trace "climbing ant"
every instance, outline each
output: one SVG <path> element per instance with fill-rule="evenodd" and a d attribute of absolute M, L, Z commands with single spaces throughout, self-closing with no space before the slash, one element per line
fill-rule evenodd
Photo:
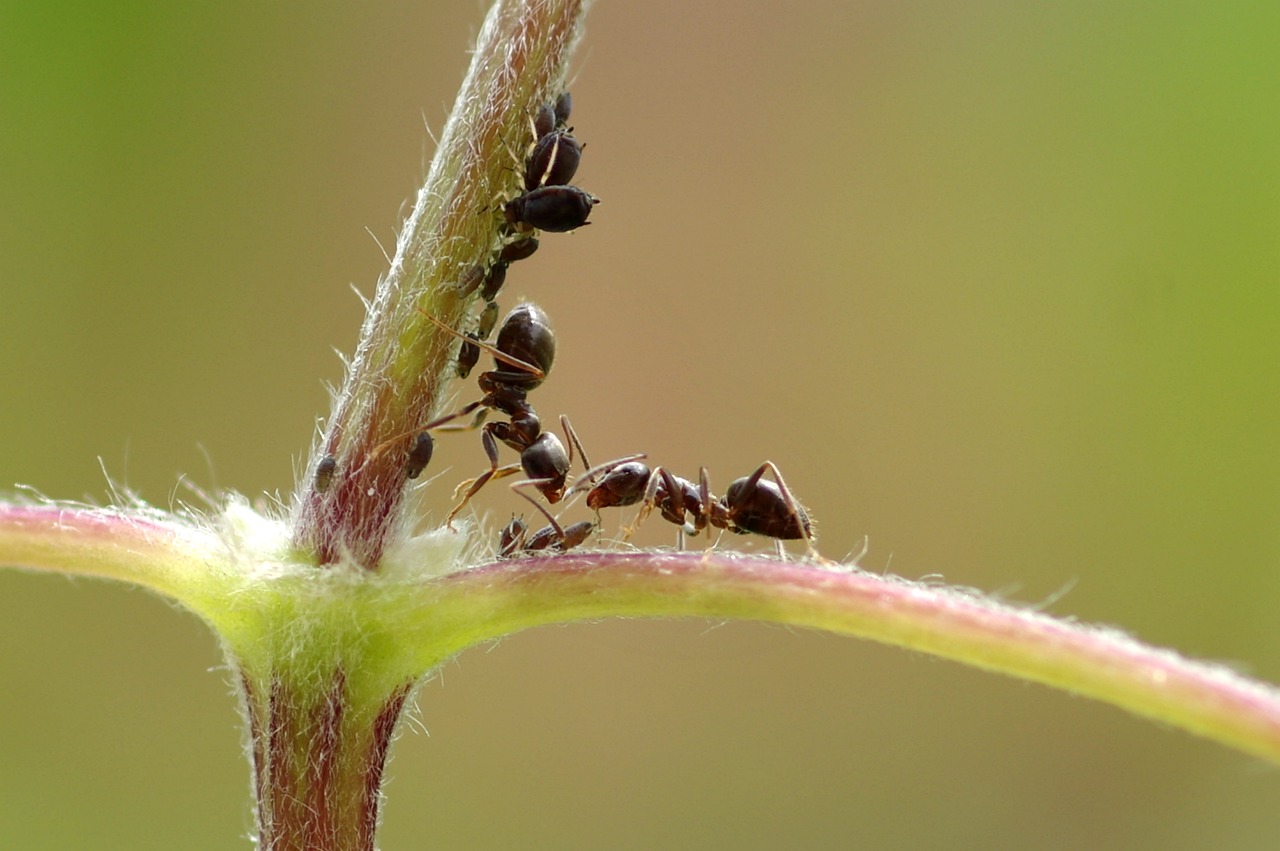
<path fill-rule="evenodd" d="M 413 434 L 426 433 L 482 409 L 481 413 L 470 426 L 451 427 L 455 430 L 478 428 L 489 408 L 509 417 L 506 421 L 485 423 L 482 428 L 482 444 L 491 467 L 476 478 L 462 483 L 455 493 L 467 489 L 446 519 L 450 522 L 474 495 L 492 478 L 501 478 L 523 471 L 527 479 L 513 484 L 513 488 L 533 486 L 552 504 L 563 498 L 575 448 L 589 469 L 585 453 L 567 418 L 561 416 L 561 424 L 569 444 L 568 450 L 553 432 L 542 430 L 539 417 L 527 400 L 528 393 L 542 383 L 554 362 L 555 339 L 546 313 L 532 303 L 522 303 L 512 310 L 501 326 L 494 346 L 477 341 L 424 312 L 433 323 L 469 344 L 489 352 L 495 359 L 495 368 L 480 375 L 477 383 L 485 395 L 455 412 L 436 419 L 382 443 L 372 451 L 376 455 L 392 443 Z M 520 453 L 520 463 L 504 466 L 498 464 L 498 441 Z"/>

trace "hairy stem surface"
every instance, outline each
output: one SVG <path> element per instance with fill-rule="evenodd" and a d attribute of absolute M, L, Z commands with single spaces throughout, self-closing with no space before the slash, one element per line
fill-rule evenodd
<path fill-rule="evenodd" d="M 585 0 L 498 0 L 486 19 L 468 72 L 442 136 L 425 183 L 398 239 L 396 254 L 369 307 L 358 347 L 317 454 L 308 468 L 314 470 L 322 456 L 336 459 L 335 475 L 321 488 L 312 479 L 303 483 L 293 514 L 293 544 L 323 566 L 347 556 L 367 568 L 376 568 L 399 521 L 408 480 L 405 463 L 415 428 L 438 413 L 458 341 L 432 324 L 423 311 L 457 328 L 475 296 L 462 284 L 485 266 L 501 243 L 502 202 L 515 194 L 520 171 L 518 158 L 532 139 L 530 120 L 539 105 L 556 95 L 564 83 L 567 61 L 580 31 Z"/>

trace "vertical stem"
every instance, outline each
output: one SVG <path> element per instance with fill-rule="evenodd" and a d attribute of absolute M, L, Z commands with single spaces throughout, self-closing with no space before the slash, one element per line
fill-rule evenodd
<path fill-rule="evenodd" d="M 263 680 L 242 671 L 241 682 L 248 711 L 260 847 L 269 851 L 373 851 L 379 816 L 381 782 L 392 736 L 413 684 L 405 683 L 372 699 L 359 696 L 364 689 L 350 687 L 345 669 L 335 668 L 318 690 L 312 678 L 297 679 L 280 670 L 266 677 L 267 688 L 261 688 Z"/>
<path fill-rule="evenodd" d="M 518 192 L 518 171 L 514 160 L 531 140 L 530 116 L 564 86 L 566 63 L 579 34 L 585 0 L 497 0 L 485 21 L 469 70 L 445 128 L 426 181 L 398 240 L 396 255 L 369 308 L 358 346 L 311 471 L 323 455 L 336 458 L 336 471 L 323 490 L 310 480 L 302 484 L 293 512 L 293 543 L 321 565 L 334 563 L 347 555 L 366 568 L 376 568 L 400 515 L 407 481 L 405 462 L 413 429 L 438 412 L 457 341 L 431 324 L 422 310 L 457 328 L 475 296 L 457 284 L 479 267 L 484 269 L 501 243 L 502 202 Z"/>

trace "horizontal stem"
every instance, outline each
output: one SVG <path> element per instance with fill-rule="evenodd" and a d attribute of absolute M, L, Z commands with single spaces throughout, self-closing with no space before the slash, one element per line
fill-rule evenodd
<path fill-rule="evenodd" d="M 51 572 L 100 577 L 135 583 L 182 600 L 192 589 L 207 584 L 208 564 L 219 543 L 207 532 L 157 512 L 48 505 L 22 505 L 0 504 L 0 565 Z"/>
<path fill-rule="evenodd" d="M 1188 660 L 1168 650 L 1147 646 L 1114 630 L 1071 623 L 966 593 L 857 571 L 831 570 L 721 553 L 709 554 L 582 554 L 498 564 L 454 574 L 436 581 L 431 607 L 450 616 L 445 620 L 422 619 L 423 645 L 451 654 L 479 642 L 538 625 L 616 616 L 645 617 L 692 616 L 759 620 L 836 632 L 918 651 L 1043 684 L 1099 700 L 1280 764 L 1280 691 L 1221 667 Z"/>

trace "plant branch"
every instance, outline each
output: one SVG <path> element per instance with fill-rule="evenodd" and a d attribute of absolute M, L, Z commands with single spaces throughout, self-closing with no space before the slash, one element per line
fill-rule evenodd
<path fill-rule="evenodd" d="M 377 567 L 400 518 L 407 481 L 405 458 L 414 429 L 439 412 L 457 344 L 454 337 L 434 326 L 424 312 L 457 329 L 474 297 L 465 284 L 486 267 L 502 241 L 502 202 L 517 192 L 521 154 L 532 139 L 531 116 L 563 87 L 568 59 L 580 33 L 586 0 L 499 0 L 489 13 L 425 183 L 397 241 L 396 254 L 369 307 L 359 343 L 320 446 L 307 469 L 313 470 L 324 455 L 336 459 L 335 475 L 321 488 L 311 479 L 302 484 L 293 513 L 293 544 L 323 566 L 347 556 L 366 568 Z"/>
<path fill-rule="evenodd" d="M 442 615 L 418 618 L 422 647 L 431 649 L 430 665 L 468 646 L 538 625 L 612 617 L 662 617 L 687 616 L 760 620 L 856 636 L 1036 682 L 1101 701 L 1280 764 L 1280 689 L 1245 678 L 1225 668 L 1188 660 L 1171 651 L 1145 645 L 1115 630 L 1071 623 L 964 592 L 851 570 L 833 570 L 724 553 L 674 554 L 583 554 L 492 565 L 447 576 L 424 587 L 423 608 Z"/>
<path fill-rule="evenodd" d="M 188 598 L 191 588 L 204 585 L 209 563 L 220 548 L 219 541 L 203 530 L 167 514 L 140 508 L 127 510 L 49 505 L 0 504 L 0 565 L 73 575 L 101 577 L 135 583 L 179 599 Z"/>

